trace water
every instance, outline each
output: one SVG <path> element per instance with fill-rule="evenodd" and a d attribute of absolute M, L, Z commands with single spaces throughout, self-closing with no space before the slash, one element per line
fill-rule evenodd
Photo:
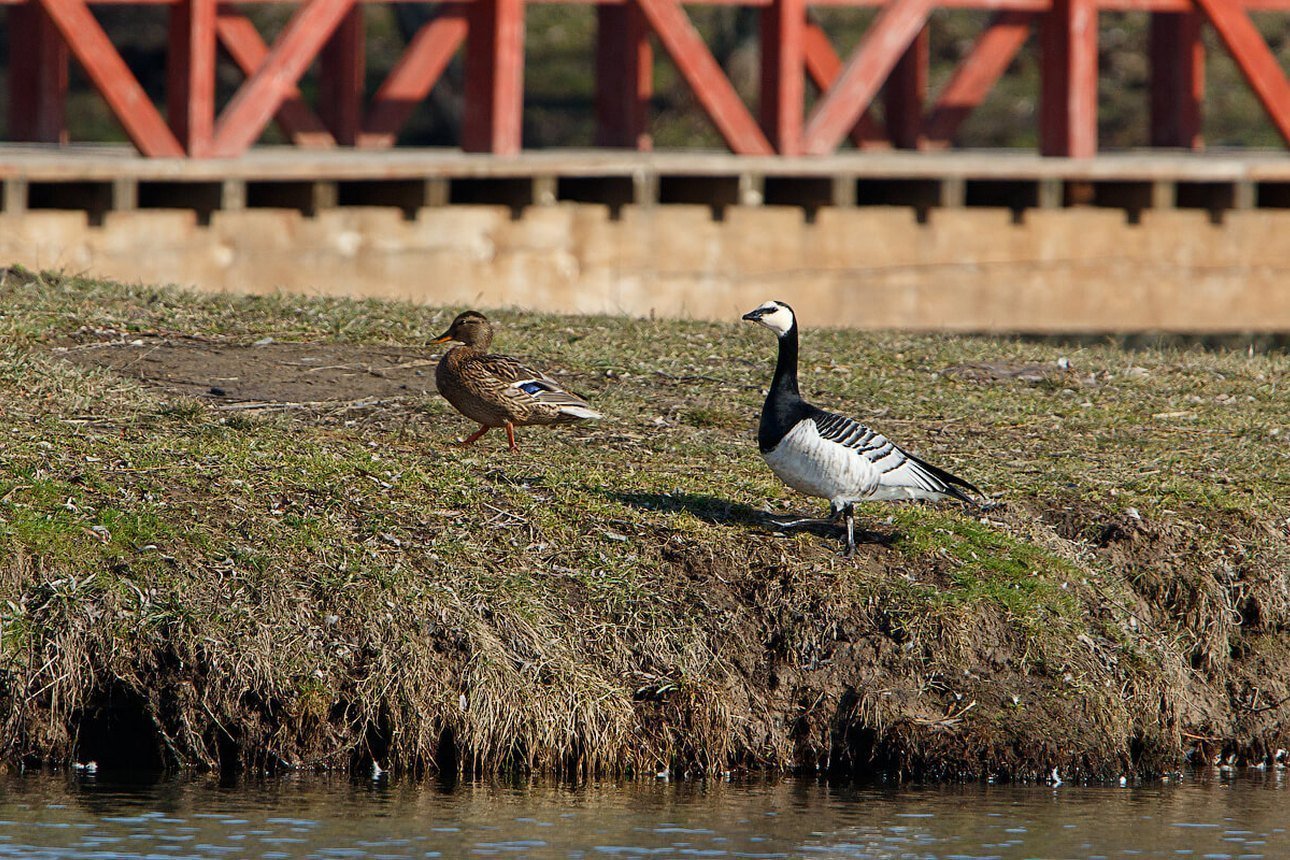
<path fill-rule="evenodd" d="M 803 779 L 751 782 L 524 783 L 470 783 L 447 789 L 430 784 L 372 782 L 320 777 L 288 778 L 224 785 L 213 779 L 174 779 L 132 786 L 89 775 L 31 775 L 0 778 L 0 858 L 374 858 L 444 857 L 625 858 L 645 857 L 712 858 L 1180 858 L 1214 860 L 1290 857 L 1290 791 L 1283 771 L 1230 779 L 1208 778 L 1134 786 L 1010 786 L 850 787 Z"/>

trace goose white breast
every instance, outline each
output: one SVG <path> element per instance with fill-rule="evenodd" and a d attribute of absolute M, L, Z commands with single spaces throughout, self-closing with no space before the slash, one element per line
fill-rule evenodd
<path fill-rule="evenodd" d="M 821 436 L 815 420 L 807 418 L 798 422 L 772 450 L 763 453 L 763 457 L 774 473 L 789 487 L 812 496 L 827 499 L 837 507 L 868 497 L 879 487 L 879 472 L 868 459 L 854 450 Z"/>

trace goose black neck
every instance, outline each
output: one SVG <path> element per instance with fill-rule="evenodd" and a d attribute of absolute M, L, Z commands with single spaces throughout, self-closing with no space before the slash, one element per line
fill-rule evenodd
<path fill-rule="evenodd" d="M 772 451 L 800 419 L 806 407 L 800 396 L 798 385 L 798 330 L 795 320 L 792 327 L 783 335 L 778 338 L 778 357 L 774 376 L 762 412 L 758 435 L 759 448 L 764 453 Z"/>
<path fill-rule="evenodd" d="M 795 398 L 800 397 L 798 385 L 798 328 L 795 320 L 790 329 L 778 338 L 778 355 L 776 367 L 770 390 L 771 395 L 787 396 Z"/>

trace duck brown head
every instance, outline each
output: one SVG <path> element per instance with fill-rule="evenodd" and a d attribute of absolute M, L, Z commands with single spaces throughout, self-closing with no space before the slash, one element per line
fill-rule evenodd
<path fill-rule="evenodd" d="M 486 351 L 491 343 L 494 333 L 493 325 L 483 314 L 470 309 L 458 315 L 444 334 L 434 339 L 432 343 L 444 343 L 450 341 L 456 341 L 470 347 Z"/>

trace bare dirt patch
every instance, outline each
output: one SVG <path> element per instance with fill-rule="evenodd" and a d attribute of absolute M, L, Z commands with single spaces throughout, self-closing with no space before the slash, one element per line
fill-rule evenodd
<path fill-rule="evenodd" d="M 435 393 L 433 374 L 438 355 L 428 349 L 347 344 L 262 342 L 249 345 L 160 336 L 130 338 L 106 331 L 91 341 L 55 347 L 55 353 L 80 366 L 107 369 L 173 393 L 201 398 L 225 406 L 317 405 L 421 397 Z"/>

